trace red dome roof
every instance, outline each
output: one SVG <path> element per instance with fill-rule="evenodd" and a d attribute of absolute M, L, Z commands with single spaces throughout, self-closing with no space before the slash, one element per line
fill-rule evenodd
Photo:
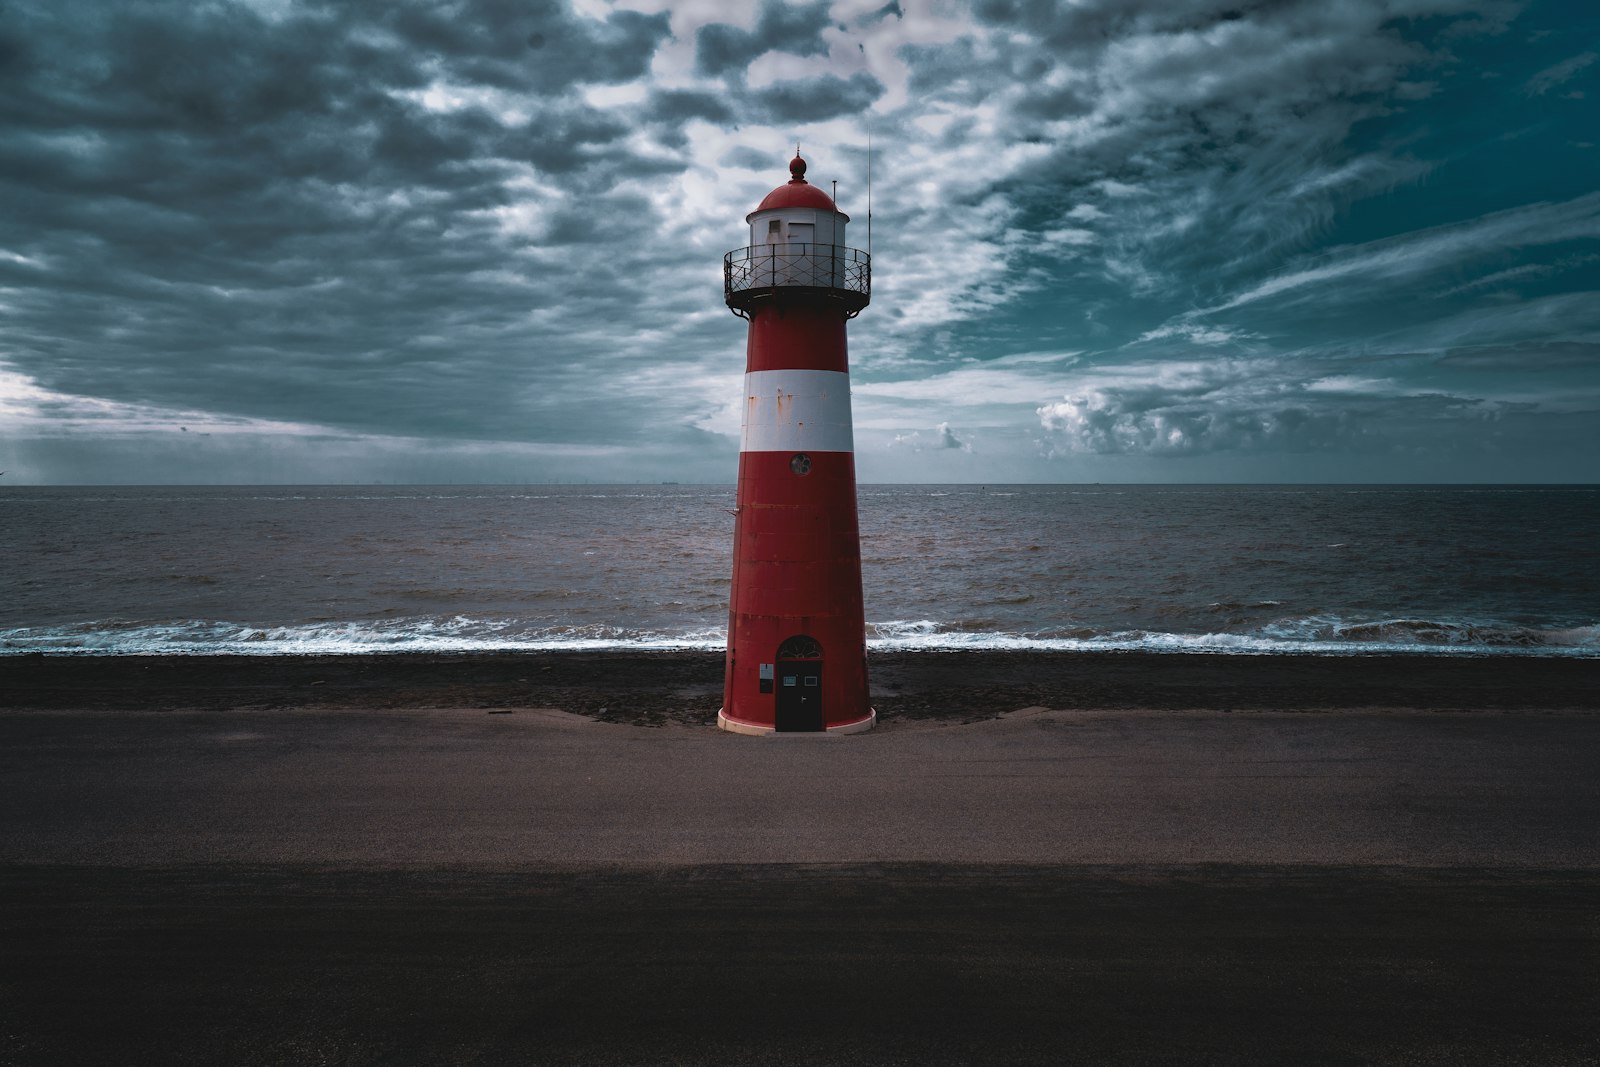
<path fill-rule="evenodd" d="M 791 181 L 775 189 L 765 197 L 755 212 L 778 208 L 812 208 L 838 212 L 833 200 L 820 189 L 807 183 L 804 177 L 806 162 L 798 155 L 790 162 Z"/>

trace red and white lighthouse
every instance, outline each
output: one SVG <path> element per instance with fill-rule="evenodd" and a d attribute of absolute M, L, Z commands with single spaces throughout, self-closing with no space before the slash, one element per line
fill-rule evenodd
<path fill-rule="evenodd" d="M 876 716 L 869 702 L 845 323 L 869 304 L 870 257 L 845 242 L 846 216 L 831 197 L 805 180 L 806 162 L 797 155 L 790 165 L 791 181 L 773 190 L 749 216 L 750 243 L 724 258 L 725 300 L 731 309 L 749 322 L 723 707 L 717 725 L 734 732 L 815 731 L 846 732 L 871 729 Z"/>

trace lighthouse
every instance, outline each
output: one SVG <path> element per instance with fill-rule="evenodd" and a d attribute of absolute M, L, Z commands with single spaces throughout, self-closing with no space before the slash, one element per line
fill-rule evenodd
<path fill-rule="evenodd" d="M 846 335 L 846 324 L 870 302 L 870 256 L 846 243 L 847 217 L 828 194 L 805 180 L 807 163 L 796 153 L 787 183 L 774 189 L 748 217 L 749 244 L 724 256 L 725 301 L 748 324 L 724 695 L 718 726 L 739 733 L 860 731 L 872 728 L 876 716 L 869 703 Z"/>

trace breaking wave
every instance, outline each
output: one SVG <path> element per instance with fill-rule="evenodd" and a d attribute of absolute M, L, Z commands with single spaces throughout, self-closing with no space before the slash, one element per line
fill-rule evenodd
<path fill-rule="evenodd" d="M 722 628 L 638 629 L 601 624 L 536 626 L 520 621 L 457 617 L 315 622 L 270 627 L 200 620 L 153 624 L 116 620 L 0 630 L 0 655 L 38 652 L 84 654 L 228 654 L 277 655 L 429 652 L 721 650 L 726 634 Z M 1019 632 L 996 629 L 994 619 L 894 620 L 868 624 L 868 648 L 878 651 L 992 650 L 997 651 L 1136 651 L 1254 655 L 1287 653 L 1333 655 L 1396 653 L 1600 657 L 1600 624 L 1560 627 L 1521 626 L 1480 621 L 1403 618 L 1355 621 L 1326 616 L 1280 620 L 1237 632 L 1184 633 L 1134 629 L 1108 630 L 1085 627 Z"/>
<path fill-rule="evenodd" d="M 673 633 L 599 625 L 533 627 L 522 623 L 457 616 L 449 619 L 412 618 L 377 621 L 325 622 L 265 627 L 199 620 L 161 624 L 86 623 L 54 628 L 23 628 L 0 631 L 0 654 L 34 652 L 102 654 L 217 654 L 240 655 L 311 654 L 322 655 L 398 652 L 582 651 L 723 649 L 724 630 L 689 630 Z"/>
<path fill-rule="evenodd" d="M 1519 654 L 1600 657 L 1600 625 L 1542 628 L 1477 622 L 1400 619 L 1348 622 L 1324 615 L 1292 620 L 1280 620 L 1251 629 L 1233 632 L 1180 633 L 1137 629 L 1106 631 L 1084 628 L 1013 633 L 975 632 L 929 620 L 902 620 L 869 626 L 869 647 L 909 651 L 950 649 L 1132 651 L 1240 654 L 1252 655 L 1282 653 L 1339 655 L 1389 652 L 1480 655 Z"/>

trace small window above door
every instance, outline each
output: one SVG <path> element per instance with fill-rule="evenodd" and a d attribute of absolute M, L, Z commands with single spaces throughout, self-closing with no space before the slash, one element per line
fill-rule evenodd
<path fill-rule="evenodd" d="M 794 635 L 783 642 L 779 647 L 777 654 L 777 659 L 813 659 L 822 657 L 822 650 L 820 644 L 813 638 L 807 635 Z"/>

